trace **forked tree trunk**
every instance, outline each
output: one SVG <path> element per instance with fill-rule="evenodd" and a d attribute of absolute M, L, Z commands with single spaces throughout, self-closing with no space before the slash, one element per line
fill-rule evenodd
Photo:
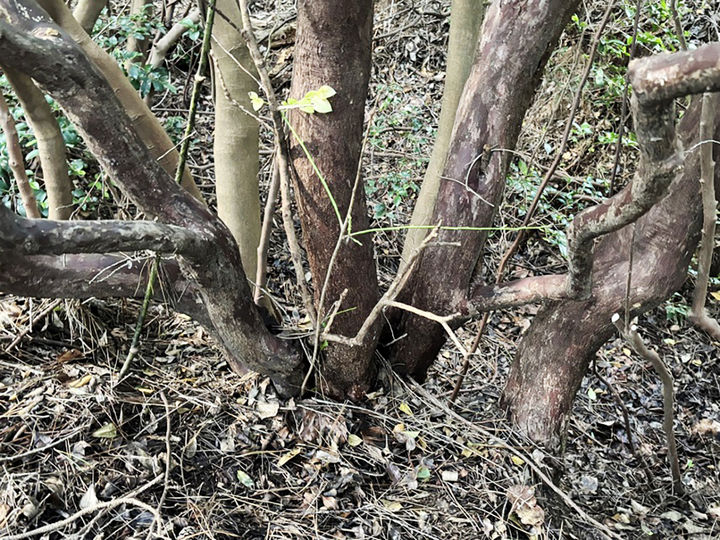
<path fill-rule="evenodd" d="M 540 80 L 546 62 L 579 0 L 551 0 L 547 2 L 526 0 L 515 2 L 495 2 L 488 8 L 475 61 L 465 86 L 456 115 L 451 144 L 431 222 L 454 227 L 490 227 L 502 197 L 510 154 L 501 150 L 514 149 L 523 119 Z M 415 274 L 399 299 L 420 309 L 441 314 L 452 314 L 465 301 L 487 238 L 487 231 L 441 230 L 437 240 L 445 245 L 426 249 Z M 439 325 L 415 315 L 402 313 L 394 335 L 407 335 L 393 346 L 391 361 L 395 368 L 421 380 L 445 341 L 444 331 Z"/>
<path fill-rule="evenodd" d="M 131 119 L 111 87 L 81 49 L 59 28 L 33 0 L 25 0 L 21 3 L 0 0 L 0 8 L 7 19 L 0 18 L 0 54 L 11 67 L 31 77 L 61 105 L 105 171 L 131 201 L 156 222 L 54 222 L 47 220 L 21 220 L 6 210 L 1 214 L 4 245 L 0 249 L 6 256 L 0 258 L 1 275 L 9 282 L 8 276 L 19 272 L 17 265 L 24 259 L 51 254 L 45 261 L 49 273 L 64 263 L 64 257 L 75 254 L 137 251 L 141 249 L 177 254 L 181 271 L 196 284 L 196 294 L 202 305 L 198 311 L 213 323 L 211 331 L 230 354 L 231 365 L 241 362 L 252 369 L 271 376 L 280 392 L 287 395 L 298 392 L 301 380 L 301 359 L 295 349 L 269 332 L 253 302 L 235 242 L 224 224 L 201 203 L 175 183 L 154 158 L 135 130 Z M 29 291 L 47 286 L 37 274 L 26 286 Z M 85 275 L 88 281 L 96 279 L 96 275 Z M 75 291 L 66 291 L 62 296 L 73 295 Z"/>
<path fill-rule="evenodd" d="M 147 57 L 148 50 L 152 40 L 152 36 L 147 36 L 140 40 L 133 32 L 128 35 L 126 49 L 129 54 L 137 53 L 134 57 L 127 60 L 125 66 L 127 72 L 129 70 L 130 64 L 135 63 L 144 64 Z M 142 20 L 146 17 L 152 17 L 153 4 L 152 0 L 132 0 L 130 6 L 130 16 Z"/>
<path fill-rule="evenodd" d="M 373 0 L 299 0 L 298 5 L 298 20 L 291 97 L 300 99 L 309 91 L 328 85 L 338 92 L 331 100 L 333 113 L 310 115 L 294 109 L 289 116 L 289 121 L 306 146 L 319 169 L 325 177 L 343 219 L 348 209 L 357 172 L 363 134 L 363 120 L 370 72 Z M 291 155 L 297 174 L 296 193 L 303 230 L 303 236 L 311 271 L 316 306 L 319 302 L 329 262 L 340 232 L 339 222 L 330 200 L 304 151 L 291 135 Z M 346 288 L 348 292 L 332 327 L 332 333 L 354 336 L 379 297 L 372 241 L 366 236 L 361 246 L 352 241 L 343 243 L 331 272 L 322 312 L 326 315 Z M 322 389 L 332 396 L 359 398 L 369 389 L 373 373 L 372 358 L 378 332 L 374 329 L 366 347 L 349 347 L 332 343 L 326 350 L 321 372 Z M 360 183 L 352 210 L 352 228 L 355 232 L 369 227 L 363 187 Z"/>
<path fill-rule="evenodd" d="M 214 95 L 216 108 L 213 150 L 215 168 L 218 214 L 230 230 L 239 246 L 245 272 L 251 279 L 255 279 L 257 263 L 257 250 L 260 234 L 260 209 L 258 180 L 259 160 L 258 152 L 259 136 L 259 126 L 256 120 L 232 102 L 236 101 L 248 110 L 252 110 L 248 92 L 258 92 L 257 84 L 249 73 L 253 73 L 255 68 L 243 39 L 236 28 L 242 28 L 242 21 L 236 0 L 219 0 L 216 8 L 231 21 L 232 25 L 223 17 L 217 17 L 213 27 L 212 51 L 214 58 Z"/>
<path fill-rule="evenodd" d="M 632 230 L 632 225 L 600 239 L 595 248 L 595 270 L 593 274 L 593 299 L 585 301 L 561 301 L 548 304 L 536 315 L 530 328 L 521 341 L 501 401 L 514 424 L 530 438 L 553 445 L 563 430 L 576 393 L 596 352 L 616 331 L 610 319 L 615 312 L 623 314 Z M 674 180 L 667 196 L 636 223 L 630 301 L 634 314 L 638 314 L 659 304 L 682 285 L 687 273 L 687 268 L 697 246 L 702 218 L 699 188 L 699 150 L 688 153 L 683 173 Z M 686 149 L 697 136 L 699 108 L 696 102 L 677 128 Z M 720 135 L 717 129 L 715 139 Z"/>
<path fill-rule="evenodd" d="M 485 2 L 476 0 L 453 0 L 451 7 L 446 73 L 438 129 L 431 156 L 413 212 L 410 225 L 415 226 L 429 225 L 440 185 L 442 172 L 445 165 L 457 108 L 463 89 L 472 65 L 486 6 Z M 400 270 L 404 268 L 405 263 L 419 246 L 428 233 L 428 229 L 409 229 L 404 242 Z"/>

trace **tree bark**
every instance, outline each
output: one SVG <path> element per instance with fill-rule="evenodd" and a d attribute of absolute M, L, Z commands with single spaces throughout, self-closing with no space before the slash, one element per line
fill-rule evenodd
<path fill-rule="evenodd" d="M 431 156 L 418 197 L 413 210 L 410 225 L 432 225 L 431 219 L 441 181 L 441 177 L 446 161 L 459 100 L 474 60 L 474 52 L 477 46 L 486 6 L 483 0 L 452 0 L 446 71 L 440 118 L 438 122 L 438 129 Z M 428 233 L 428 229 L 409 229 L 405 238 L 399 272 L 405 267 L 406 262 Z"/>
<path fill-rule="evenodd" d="M 37 219 L 41 217 L 36 198 L 33 190 L 29 183 L 25 167 L 24 156 L 21 149 L 14 119 L 9 110 L 9 107 L 2 92 L 0 92 L 0 126 L 4 134 L 6 145 L 9 165 L 15 179 L 25 213 L 28 217 Z"/>
<path fill-rule="evenodd" d="M 35 85 L 32 79 L 12 69 L 2 68 L 12 86 L 25 113 L 26 118 L 36 137 L 44 184 L 47 192 L 49 208 L 49 218 L 55 220 L 69 219 L 73 211 L 72 182 L 69 178 L 65 144 L 60 128 L 53 112 L 44 95 Z"/>
<path fill-rule="evenodd" d="M 513 149 L 525 114 L 541 78 L 544 66 L 579 1 L 552 0 L 545 2 L 526 1 L 496 2 L 488 7 L 477 54 L 459 103 L 450 147 L 431 221 L 447 226 L 490 227 L 502 196 L 510 154 L 495 149 Z M 445 245 L 427 248 L 409 285 L 400 297 L 401 301 L 427 311 L 446 314 L 456 311 L 465 302 L 487 238 L 487 231 L 441 230 L 437 241 Z M 393 346 L 390 359 L 395 369 L 421 380 L 445 341 L 445 333 L 438 324 L 408 313 L 392 316 L 396 326 L 395 335 L 407 335 Z"/>
<path fill-rule="evenodd" d="M 633 316 L 655 307 L 681 286 L 685 279 L 688 265 L 698 243 L 701 220 L 701 198 L 699 192 L 699 151 L 694 151 L 686 157 L 683 173 L 674 180 L 665 198 L 634 224 L 602 238 L 595 247 L 592 298 L 584 301 L 567 300 L 549 303 L 536 315 L 530 328 L 521 341 L 501 400 L 514 424 L 529 437 L 553 445 L 563 430 L 576 393 L 595 353 L 615 333 L 611 318 L 614 313 L 622 311 L 625 299 L 629 257 L 633 226 L 635 233 L 630 304 Z M 686 148 L 695 137 L 699 118 L 699 108 L 696 102 L 680 123 L 678 133 Z M 720 137 L 720 130 L 716 130 L 715 138 Z"/>
<path fill-rule="evenodd" d="M 254 64 L 238 28 L 242 28 L 242 21 L 236 0 L 219 0 L 216 7 L 226 17 L 217 17 L 213 27 L 212 53 L 214 58 L 215 125 L 213 150 L 215 171 L 218 215 L 230 230 L 239 246 L 244 270 L 247 276 L 255 279 L 257 264 L 257 251 L 260 235 L 260 210 L 258 176 L 259 166 L 259 126 L 257 121 L 234 104 L 233 100 L 242 105 L 248 110 L 252 110 L 248 92 L 258 92 L 258 86 L 251 74 L 255 71 Z"/>
<path fill-rule="evenodd" d="M 370 71 L 373 5 L 372 0 L 299 0 L 294 68 L 290 96 L 299 100 L 309 91 L 328 85 L 338 92 L 331 100 L 333 113 L 308 115 L 298 110 L 291 111 L 289 122 L 303 141 L 326 179 L 343 220 L 348 209 L 357 173 L 362 142 L 364 111 Z M 292 140 L 291 155 L 297 173 L 296 193 L 306 249 L 312 276 L 317 311 L 327 316 L 331 307 L 346 289 L 348 293 L 333 324 L 333 333 L 354 336 L 379 297 L 372 242 L 365 239 L 362 245 L 344 241 L 331 272 L 323 307 L 319 305 L 327 270 L 340 230 L 339 221 L 327 194 L 297 140 Z M 322 390 L 335 397 L 359 399 L 369 389 L 373 375 L 372 359 L 378 332 L 378 324 L 372 329 L 366 346 L 360 348 L 331 343 L 325 350 L 325 358 L 321 371 Z M 369 227 L 363 188 L 360 184 L 355 197 L 352 212 L 352 229 L 358 231 Z"/>

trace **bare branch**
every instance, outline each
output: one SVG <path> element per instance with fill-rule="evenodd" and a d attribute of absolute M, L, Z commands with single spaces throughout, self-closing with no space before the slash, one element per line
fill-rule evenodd
<path fill-rule="evenodd" d="M 714 339 L 720 342 L 720 325 L 717 320 L 708 315 L 705 308 L 710 271 L 713 255 L 716 224 L 716 198 L 714 180 L 716 164 L 713 160 L 712 141 L 716 113 L 720 94 L 704 94 L 701 116 L 700 127 L 701 157 L 700 161 L 701 175 L 700 180 L 703 205 L 703 221 L 702 244 L 698 257 L 698 275 L 695 287 L 693 301 L 689 317 L 690 321 L 708 333 Z"/>
<path fill-rule="evenodd" d="M 636 353 L 651 364 L 661 380 L 663 391 L 663 398 L 664 418 L 663 425 L 666 436 L 668 449 L 668 457 L 671 466 L 673 481 L 673 486 L 679 494 L 683 494 L 684 490 L 674 434 L 673 418 L 674 396 L 672 376 L 663 361 L 657 353 L 648 349 L 642 339 L 637 332 L 637 328 L 634 324 L 627 328 L 622 325 L 620 314 L 614 314 L 612 320 L 619 332 Z"/>
<path fill-rule="evenodd" d="M 181 254 L 189 258 L 202 259 L 208 250 L 209 239 L 196 232 L 180 227 L 153 222 L 141 221 L 102 220 L 94 221 L 60 221 L 27 219 L 16 215 L 0 204 L 0 229 L 2 233 L 0 240 L 0 252 L 29 255 L 57 255 L 75 253 L 96 253 L 127 252 L 143 250 L 151 250 L 161 253 L 174 253 Z"/>

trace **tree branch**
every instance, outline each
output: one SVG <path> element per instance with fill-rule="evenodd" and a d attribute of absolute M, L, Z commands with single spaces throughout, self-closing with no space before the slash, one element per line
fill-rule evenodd
<path fill-rule="evenodd" d="M 2 233 L 0 240 L 0 252 L 29 255 L 53 255 L 85 253 L 103 253 L 148 250 L 164 253 L 173 253 L 180 254 L 188 258 L 201 259 L 207 254 L 209 239 L 196 232 L 180 227 L 153 222 L 143 221 L 102 220 L 94 221 L 60 221 L 27 219 L 16 215 L 0 204 L 0 229 Z"/>

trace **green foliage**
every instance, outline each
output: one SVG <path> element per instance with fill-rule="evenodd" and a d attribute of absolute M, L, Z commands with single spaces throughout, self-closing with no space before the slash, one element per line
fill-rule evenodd
<path fill-rule="evenodd" d="M 114 15 L 98 21 L 96 28 L 98 32 L 94 38 L 98 44 L 110 53 L 124 70 L 128 66 L 126 74 L 133 85 L 139 91 L 142 96 L 146 96 L 152 90 L 157 92 L 168 91 L 176 94 L 177 88 L 171 83 L 167 69 L 163 67 L 154 68 L 134 61 L 138 58 L 139 53 L 127 51 L 127 42 L 130 37 L 139 40 L 152 40 L 158 30 L 163 28 L 159 19 L 153 17 L 147 7 L 143 12 L 137 15 Z M 187 21 L 189 29 L 192 25 L 191 21 Z"/>
<path fill-rule="evenodd" d="M 672 297 L 665 302 L 664 307 L 667 320 L 677 324 L 682 323 L 687 317 L 689 312 L 689 308 L 684 298 L 680 293 L 676 292 Z"/>

